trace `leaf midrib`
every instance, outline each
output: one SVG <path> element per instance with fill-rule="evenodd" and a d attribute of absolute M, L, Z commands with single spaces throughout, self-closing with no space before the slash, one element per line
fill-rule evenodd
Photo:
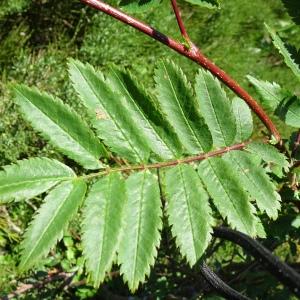
<path fill-rule="evenodd" d="M 168 80 L 169 82 L 174 95 L 177 103 L 180 109 L 181 115 L 182 115 L 185 122 L 188 127 L 192 133 L 194 137 L 194 142 L 196 142 L 197 146 L 200 147 L 200 150 L 203 151 L 203 149 L 202 145 L 199 140 L 195 132 L 195 131 L 189 122 L 184 113 L 183 107 L 182 106 L 178 98 L 173 84 L 166 67 L 164 63 L 163 66 L 165 70 L 165 74 L 167 74 Z"/>
<path fill-rule="evenodd" d="M 281 39 L 276 33 L 268 31 L 272 34 L 270 35 L 272 35 L 275 47 L 277 48 L 284 58 L 284 60 L 288 67 L 290 67 L 292 71 L 299 80 L 300 78 L 300 70 L 299 68 L 284 44 L 284 43 Z M 288 56 L 288 60 L 287 58 Z"/>
<path fill-rule="evenodd" d="M 108 176 L 108 189 L 107 187 L 108 194 L 108 198 L 106 194 L 105 197 L 105 202 L 104 217 L 103 219 L 105 220 L 103 228 L 103 239 L 101 244 L 99 254 L 100 252 L 100 258 L 98 263 L 97 272 L 97 279 L 98 281 L 100 277 L 99 274 L 101 273 L 100 266 L 102 265 L 103 257 L 103 251 L 104 239 L 106 236 L 108 224 L 107 218 L 109 209 L 110 207 L 110 203 L 111 189 L 112 186 L 111 181 L 111 176 Z"/>
<path fill-rule="evenodd" d="M 30 258 L 32 254 L 40 246 L 40 242 L 48 230 L 48 228 L 52 225 L 54 218 L 55 220 L 62 206 L 63 207 L 65 205 L 66 201 L 69 197 L 70 195 L 76 188 L 76 186 L 74 190 L 74 185 L 73 185 L 70 190 L 66 198 L 61 203 L 57 208 L 51 218 L 47 225 L 44 228 L 36 243 L 34 243 L 38 246 L 34 247 L 31 247 L 31 251 L 27 255 L 27 259 L 22 261 L 22 265 L 25 266 L 27 262 Z"/>
<path fill-rule="evenodd" d="M 267 195 L 265 195 L 265 193 L 261 190 L 259 185 L 256 182 L 250 175 L 249 177 L 249 172 L 245 172 L 243 167 L 239 162 L 239 160 L 238 160 L 233 157 L 233 159 L 235 162 L 239 167 L 239 168 L 243 173 L 249 180 L 257 189 L 256 189 L 259 194 L 265 199 L 268 199 Z M 266 211 L 270 209 L 264 208 L 265 212 Z M 278 211 L 278 209 L 275 210 Z M 276 201 L 277 203 L 277 198 Z"/>
<path fill-rule="evenodd" d="M 119 130 L 131 148 L 137 156 L 141 163 L 144 160 L 140 157 L 139 152 L 134 146 L 124 133 L 122 129 L 122 128 L 117 121 L 117 119 L 113 118 L 113 117 L 110 113 L 104 106 L 101 101 L 100 101 L 96 91 L 93 86 L 93 85 L 90 84 L 90 82 L 83 72 L 77 68 L 77 69 L 81 74 L 85 81 L 87 83 L 91 90 L 94 95 L 98 101 L 105 110 L 105 112 L 109 115 L 110 119 L 114 121 L 113 123 Z M 97 74 L 94 74 L 92 75 L 97 77 Z M 102 79 L 98 78 L 98 79 L 102 81 Z M 88 107 L 89 109 L 91 108 L 89 107 Z M 84 100 L 83 102 L 85 102 Z"/>
<path fill-rule="evenodd" d="M 41 113 L 49 120 L 51 121 L 53 125 L 61 131 L 73 141 L 73 143 L 78 144 L 80 147 L 82 149 L 91 156 L 95 159 L 97 160 L 97 158 L 89 147 L 84 143 L 81 142 L 85 140 L 83 138 L 79 139 L 76 139 L 76 137 L 72 135 L 72 131 L 71 133 L 64 124 L 59 122 L 60 120 L 57 118 L 53 117 L 53 118 L 47 114 L 47 111 L 45 111 L 34 103 L 30 101 L 27 96 L 18 90 L 19 94 L 23 96 L 26 100 L 28 102 L 34 107 Z M 62 103 L 58 103 L 58 100 L 54 98 L 51 99 L 57 104 L 62 105 Z M 70 111 L 66 108 L 67 111 L 74 114 L 76 112 Z M 46 135 L 50 137 L 49 133 L 45 133 Z M 59 125 L 54 121 L 58 121 Z"/>
<path fill-rule="evenodd" d="M 216 173 L 215 170 L 212 165 L 210 161 L 210 159 L 207 160 L 216 177 L 218 180 L 218 181 L 222 187 L 223 190 L 227 196 L 227 197 L 230 201 L 231 202 L 237 216 L 239 216 L 239 214 L 235 204 L 235 201 L 232 201 L 232 199 L 225 188 L 224 187 L 223 183 L 219 178 Z M 245 230 L 246 228 L 249 234 L 252 231 L 248 231 L 248 224 L 247 226 L 244 222 L 244 219 L 243 218 L 239 218 L 244 226 Z"/>
<path fill-rule="evenodd" d="M 206 79 L 204 77 L 203 72 L 202 74 L 203 80 L 206 93 L 209 99 L 208 104 L 210 105 L 213 112 L 213 117 L 215 120 L 218 126 L 221 133 L 221 135 L 223 139 L 224 145 L 227 146 L 227 142 L 225 136 L 224 137 L 223 127 L 221 125 L 217 115 L 215 112 L 215 107 L 210 95 L 207 84 Z"/>
<path fill-rule="evenodd" d="M 73 177 L 45 177 L 41 179 L 39 178 L 36 179 L 38 180 L 28 180 L 20 182 L 13 183 L 11 184 L 1 185 L 0 188 L 0 192 L 3 187 L 12 187 L 24 184 L 32 183 L 36 183 L 41 182 L 48 181 L 50 182 L 52 178 L 54 182 L 55 181 L 61 181 L 72 180 L 75 178 Z"/>
<path fill-rule="evenodd" d="M 241 111 L 239 106 L 237 109 L 237 116 L 235 116 L 236 121 L 238 124 L 237 128 L 236 129 L 236 138 L 234 138 L 239 140 L 237 141 L 241 141 L 243 140 L 242 135 L 243 132 L 242 131 L 243 126 L 241 120 L 242 120 L 241 115 Z"/>
<path fill-rule="evenodd" d="M 156 127 L 152 125 L 145 114 L 141 109 L 135 102 L 128 90 L 123 83 L 123 82 L 118 75 L 114 70 L 112 70 L 117 78 L 118 78 L 121 84 L 121 85 L 130 99 L 132 104 L 134 105 L 142 116 L 144 120 L 145 121 L 147 122 L 149 126 L 155 133 L 156 138 L 175 156 L 176 154 L 165 142 L 161 137 L 158 132 Z"/>
<path fill-rule="evenodd" d="M 139 244 L 140 239 L 141 221 L 143 202 L 142 200 L 144 199 L 144 187 L 145 183 L 146 171 L 144 171 L 142 184 L 141 185 L 141 191 L 140 196 L 141 194 L 141 200 L 139 204 L 139 216 L 138 225 L 138 229 L 136 237 L 136 245 L 134 253 L 134 261 L 132 271 L 133 269 L 132 275 L 133 273 L 133 281 L 135 281 L 136 272 L 137 256 L 137 255 L 139 248 L 140 242 Z"/>
<path fill-rule="evenodd" d="M 179 169 L 180 176 L 182 180 L 185 197 L 186 201 L 185 200 L 188 211 L 188 215 L 190 227 L 190 230 L 192 234 L 193 240 L 193 246 L 195 261 L 197 258 L 196 252 L 197 253 L 195 246 L 195 235 L 194 228 L 192 224 L 191 215 L 191 209 L 189 201 L 187 195 L 187 190 L 185 181 L 182 168 L 181 165 Z"/>

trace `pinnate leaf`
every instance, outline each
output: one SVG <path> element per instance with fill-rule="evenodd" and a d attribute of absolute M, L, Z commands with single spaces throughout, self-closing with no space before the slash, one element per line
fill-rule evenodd
<path fill-rule="evenodd" d="M 163 61 L 158 64 L 155 74 L 156 87 L 158 95 L 158 99 L 163 112 L 167 117 L 188 153 L 195 154 L 201 152 L 206 152 L 210 150 L 212 146 L 212 140 L 211 135 L 200 113 L 199 106 L 193 96 L 192 89 L 181 69 L 171 62 L 167 61 Z"/>
<path fill-rule="evenodd" d="M 211 238 L 213 219 L 211 215 L 211 209 L 208 200 L 208 196 L 202 185 L 201 181 L 196 171 L 189 165 L 179 165 L 165 171 L 165 176 L 167 207 L 167 213 L 169 217 L 169 223 L 172 227 L 172 233 L 176 238 L 176 242 L 179 247 L 181 254 L 186 257 L 188 262 L 192 266 L 198 261 L 206 249 Z"/>
<path fill-rule="evenodd" d="M 58 240 L 62 238 L 63 231 L 67 226 L 69 222 L 76 213 L 83 200 L 86 190 L 86 185 L 84 181 L 77 178 L 76 180 L 64 182 L 59 185 L 52 190 L 45 199 L 43 204 L 39 209 L 34 219 L 26 231 L 24 239 L 21 245 L 22 251 L 21 261 L 19 267 L 22 272 L 34 266 L 39 260 L 41 258 L 46 255 Z"/>
<path fill-rule="evenodd" d="M 123 232 L 118 252 L 118 261 L 121 266 L 121 272 L 131 291 L 135 291 L 138 287 L 140 282 L 144 281 L 146 276 L 150 274 L 150 268 L 154 263 L 160 240 L 160 235 L 159 231 L 162 226 L 162 222 L 161 218 L 162 214 L 159 188 L 156 176 L 147 171 L 143 171 L 130 175 L 126 182 L 127 195 L 128 199 L 124 209 L 124 216 Z"/>
<path fill-rule="evenodd" d="M 220 147 L 229 146 L 233 142 L 236 135 L 236 123 L 234 113 L 233 115 L 231 104 L 220 84 L 220 82 L 215 78 L 207 71 L 203 70 L 199 70 L 196 79 L 195 89 L 201 109 L 201 111 L 210 130 L 212 135 L 213 141 L 215 146 Z"/>
<path fill-rule="evenodd" d="M 81 118 L 58 98 L 54 98 L 45 93 L 41 93 L 35 89 L 31 89 L 22 85 L 18 85 L 14 87 L 15 99 L 25 117 L 32 125 L 38 131 L 64 154 L 77 162 L 87 169 L 97 169 L 103 167 L 99 160 L 100 156 L 106 155 L 106 151 L 104 147 L 97 139 L 89 127 L 83 123 Z"/>
<path fill-rule="evenodd" d="M 82 240 L 83 244 L 83 253 L 86 259 L 86 266 L 88 271 L 91 275 L 95 287 L 99 287 L 100 283 L 104 280 L 106 272 L 110 271 L 114 259 L 116 255 L 116 251 L 118 246 L 121 231 L 122 213 L 126 198 L 125 182 L 120 174 L 116 173 L 112 173 L 95 182 L 92 187 L 85 202 L 85 206 L 83 212 L 84 217 L 82 230 L 83 232 Z"/>
<path fill-rule="evenodd" d="M 56 160 L 45 158 L 29 158 L 31 159 L 19 161 L 15 164 L 6 166 L 3 167 L 4 171 L 0 172 L 0 204 L 15 200 L 17 201 L 29 199 L 38 195 L 46 191 L 61 181 L 68 179 L 72 180 L 76 175 L 70 168 Z"/>
<path fill-rule="evenodd" d="M 226 217 L 230 225 L 236 229 L 252 236 L 256 235 L 256 230 L 255 226 L 256 222 L 256 218 L 254 214 L 255 210 L 250 202 L 247 194 L 244 190 L 237 175 L 232 166 L 221 158 L 213 157 L 201 162 L 198 168 L 198 172 L 208 191 L 216 207 L 224 219 Z"/>

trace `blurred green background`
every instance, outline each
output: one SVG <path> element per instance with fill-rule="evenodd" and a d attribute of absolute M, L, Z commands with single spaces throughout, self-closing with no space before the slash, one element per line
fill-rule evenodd
<path fill-rule="evenodd" d="M 168 57 L 180 65 L 192 81 L 198 66 L 131 28 L 124 25 L 103 14 L 86 7 L 77 0 L 0 0 L 0 165 L 12 163 L 19 159 L 42 155 L 66 160 L 32 130 L 29 124 L 23 120 L 12 100 L 9 85 L 15 82 L 34 86 L 60 97 L 80 113 L 80 105 L 68 79 L 66 64 L 69 57 L 76 58 L 102 69 L 113 63 L 128 68 L 151 93 L 153 89 L 153 72 L 156 62 L 160 59 Z M 300 95 L 300 85 L 284 64 L 281 57 L 274 48 L 264 26 L 265 22 L 277 29 L 281 37 L 298 46 L 300 45 L 300 29 L 291 20 L 280 0 L 224 0 L 220 10 L 209 10 L 179 2 L 186 25 L 192 39 L 208 57 L 234 77 L 238 82 L 255 96 L 255 92 L 246 80 L 246 75 L 250 74 L 258 78 L 276 82 Z M 0 208 L 0 296 L 10 292 L 15 289 L 19 279 L 16 269 L 18 245 L 21 235 L 18 229 L 23 230 L 39 201 L 38 198 L 31 203 L 18 204 L 5 208 Z M 148 283 L 141 288 L 137 295 L 144 296 L 151 294 L 156 295 L 153 299 L 165 299 L 176 291 L 189 299 L 194 295 L 187 282 L 199 281 L 199 278 L 187 277 L 183 271 L 190 272 L 180 259 L 171 240 L 171 244 L 163 245 L 158 264 Z M 68 233 L 47 263 L 48 269 L 41 266 L 41 273 L 57 265 L 67 271 L 71 271 L 82 265 L 80 258 L 80 245 L 75 235 Z M 175 38 L 180 39 L 175 18 L 172 13 L 169 3 L 165 1 L 160 7 L 136 16 L 144 20 L 159 30 Z M 262 285 L 261 289 L 250 288 L 256 281 L 250 277 L 247 284 L 243 283 L 244 277 L 232 283 L 238 288 L 259 299 L 293 299 L 287 291 L 271 278 L 262 282 L 258 280 Z M 89 298 L 99 293 L 86 284 L 81 284 L 66 292 L 54 285 L 43 291 L 32 291 L 24 297 L 43 299 Z M 212 264 L 224 272 L 229 262 L 237 264 L 251 259 L 239 248 L 223 242 L 218 248 Z M 300 250 L 296 243 L 286 242 L 283 237 L 283 242 L 277 250 L 279 255 L 284 259 L 297 260 Z M 125 296 L 129 293 L 119 278 L 108 280 L 105 286 Z M 37 273 L 32 273 L 30 278 L 34 282 L 39 280 Z M 85 277 L 79 271 L 75 280 L 79 282 Z M 18 228 L 13 229 L 10 222 L 17 224 Z M 264 274 L 261 270 L 260 278 L 264 278 Z"/>

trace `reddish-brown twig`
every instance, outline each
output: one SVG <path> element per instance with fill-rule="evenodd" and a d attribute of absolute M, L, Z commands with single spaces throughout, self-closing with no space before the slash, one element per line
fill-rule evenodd
<path fill-rule="evenodd" d="M 131 26 L 158 41 L 166 45 L 170 48 L 176 51 L 182 55 L 190 59 L 209 71 L 218 78 L 237 95 L 244 100 L 253 111 L 260 119 L 279 143 L 281 139 L 280 135 L 276 127 L 268 116 L 261 107 L 240 85 L 221 69 L 203 55 L 199 49 L 194 44 L 188 49 L 187 47 L 163 34 L 150 26 L 142 22 L 99 0 L 80 0 L 84 3 L 113 17 L 126 24 Z"/>
<path fill-rule="evenodd" d="M 171 0 L 172 7 L 180 30 L 182 37 L 185 39 L 189 46 L 190 48 L 192 45 L 192 43 L 186 30 L 182 19 L 181 16 L 181 14 L 177 4 L 177 1 L 175 0 Z"/>

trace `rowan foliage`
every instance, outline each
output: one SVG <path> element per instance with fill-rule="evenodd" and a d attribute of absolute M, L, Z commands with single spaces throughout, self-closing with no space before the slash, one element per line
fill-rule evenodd
<path fill-rule="evenodd" d="M 247 142 L 252 134 L 253 127 L 250 109 L 237 98 L 231 101 L 217 79 L 207 72 L 200 70 L 196 76 L 194 85 L 189 82 L 180 68 L 166 59 L 158 63 L 155 74 L 155 97 L 146 92 L 133 76 L 124 70 L 113 67 L 106 73 L 96 71 L 92 66 L 70 59 L 69 68 L 71 80 L 86 110 L 89 120 L 84 120 L 60 100 L 31 88 L 20 85 L 14 86 L 15 100 L 24 116 L 40 134 L 61 152 L 83 167 L 87 171 L 79 174 L 57 161 L 44 158 L 32 158 L 4 168 L 0 176 L 0 198 L 2 202 L 19 201 L 47 192 L 44 202 L 34 217 L 24 237 L 20 268 L 26 270 L 37 264 L 50 250 L 62 236 L 63 231 L 78 211 L 82 209 L 82 243 L 87 269 L 95 286 L 99 286 L 116 260 L 120 266 L 121 272 L 130 289 L 134 292 L 149 273 L 157 255 L 162 227 L 162 215 L 166 215 L 172 228 L 172 232 L 181 253 L 192 266 L 203 256 L 211 238 L 212 227 L 216 222 L 213 211 L 217 210 L 230 226 L 253 237 L 265 235 L 259 216 L 263 212 L 275 219 L 280 208 L 280 197 L 276 190 L 276 186 L 265 169 L 263 162 L 278 164 L 282 168 L 289 168 L 286 159 L 274 146 Z M 225 156 L 206 158 L 217 149 L 222 149 L 220 155 L 228 152 Z M 237 151 L 228 151 L 237 142 L 243 142 Z M 165 204 L 160 201 L 163 194 L 166 200 Z M 94 169 L 96 173 L 89 173 L 88 169 Z M 197 157 L 202 154 L 201 162 Z"/>

